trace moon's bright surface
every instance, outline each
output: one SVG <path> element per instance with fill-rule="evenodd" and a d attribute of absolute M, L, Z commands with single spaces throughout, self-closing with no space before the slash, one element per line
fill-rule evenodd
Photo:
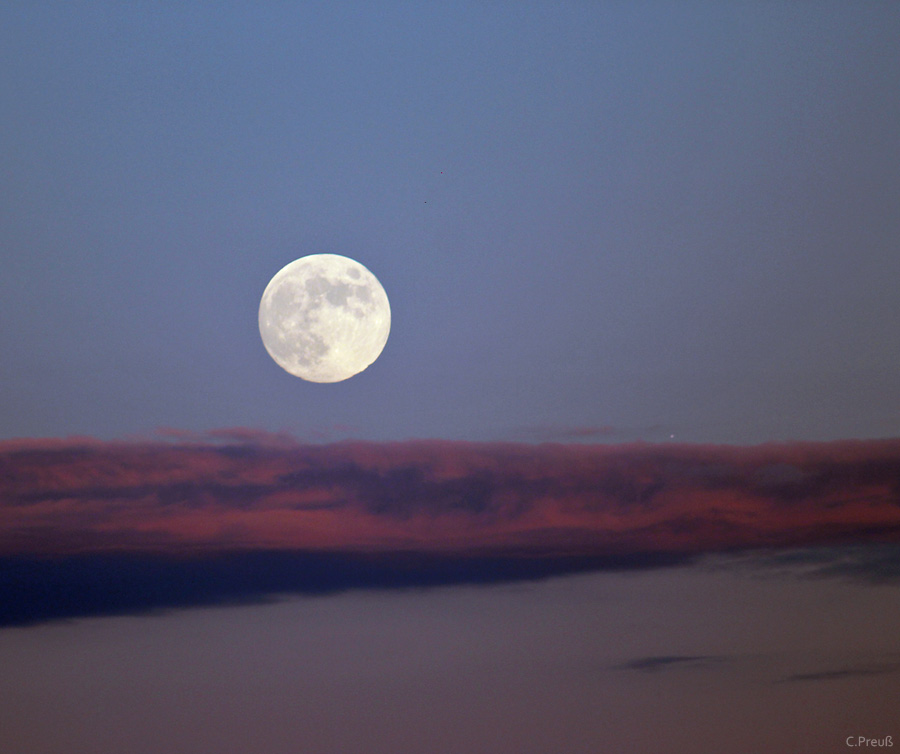
<path fill-rule="evenodd" d="M 378 358 L 388 338 L 391 321 L 390 305 L 384 289 L 378 280 L 365 266 L 347 257 L 331 254 L 316 254 L 300 258 L 283 267 L 269 282 L 262 296 L 259 309 L 259 328 L 264 346 L 274 361 L 291 374 L 311 382 L 328 383 L 345 380 L 364 370 Z"/>

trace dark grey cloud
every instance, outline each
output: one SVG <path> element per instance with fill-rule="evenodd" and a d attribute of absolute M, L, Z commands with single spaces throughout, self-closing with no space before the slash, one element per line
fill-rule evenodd
<path fill-rule="evenodd" d="M 850 545 L 831 547 L 795 548 L 780 550 L 760 550 L 732 555 L 718 556 L 706 562 L 712 567 L 749 568 L 762 572 L 773 572 L 807 578 L 845 578 L 876 584 L 900 583 L 900 544 L 876 544 Z"/>
<path fill-rule="evenodd" d="M 690 669 L 706 667 L 724 662 L 729 658 L 721 656 L 703 655 L 662 655 L 658 656 L 648 656 L 637 658 L 615 666 L 614 669 L 647 672 L 656 672 L 690 668 Z"/>
<path fill-rule="evenodd" d="M 877 664 L 870 664 L 855 666 L 848 666 L 832 669 L 794 674 L 783 678 L 780 682 L 784 683 L 805 682 L 832 681 L 872 676 L 892 674 L 900 672 L 900 661 Z"/>
<path fill-rule="evenodd" d="M 57 558 L 23 557 L 0 558 L 0 626 L 17 626 L 78 617 L 149 613 L 188 607 L 269 602 L 290 595 L 314 596 L 355 590 L 417 589 L 466 584 L 481 585 L 520 581 L 535 581 L 564 575 L 596 571 L 643 570 L 689 564 L 691 557 L 653 553 L 600 557 L 528 558 L 508 556 L 476 557 L 408 552 L 384 553 L 257 550 L 178 555 L 151 553 L 94 553 Z"/>

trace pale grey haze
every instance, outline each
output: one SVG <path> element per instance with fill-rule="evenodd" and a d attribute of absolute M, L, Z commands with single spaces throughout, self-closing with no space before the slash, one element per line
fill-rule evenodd
<path fill-rule="evenodd" d="M 802 571 L 713 561 L 705 566 L 646 573 L 585 575 L 533 584 L 349 594 L 255 607 L 197 610 L 152 617 L 104 618 L 0 631 L 0 723 L 5 751 L 14 754 L 82 754 L 124 750 L 132 754 L 242 754 L 250 749 L 276 754 L 313 752 L 527 754 L 621 752 L 636 754 L 719 752 L 742 754 L 845 751 L 846 736 L 900 736 L 897 710 L 900 670 L 896 628 L 900 623 L 900 592 L 897 587 L 804 576 Z"/>

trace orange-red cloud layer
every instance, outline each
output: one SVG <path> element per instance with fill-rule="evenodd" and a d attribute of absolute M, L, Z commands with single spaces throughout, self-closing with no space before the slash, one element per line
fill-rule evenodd
<path fill-rule="evenodd" d="M 615 556 L 638 552 L 694 554 L 744 548 L 900 540 L 900 440 L 771 445 L 748 447 L 683 445 L 543 445 L 416 441 L 382 444 L 352 442 L 318 446 L 300 445 L 284 437 L 234 430 L 207 437 L 174 437 L 166 441 L 105 443 L 84 438 L 0 442 L 0 556 L 51 556 L 111 552 L 192 553 L 259 549 L 378 553 L 423 552 L 460 555 Z"/>

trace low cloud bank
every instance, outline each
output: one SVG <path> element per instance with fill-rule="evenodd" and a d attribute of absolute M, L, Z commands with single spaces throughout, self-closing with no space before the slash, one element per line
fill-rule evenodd
<path fill-rule="evenodd" d="M 900 440 L 781 444 L 746 447 L 686 445 L 544 445 L 426 441 L 301 445 L 286 437 L 232 429 L 207 436 L 174 436 L 158 441 L 104 443 L 85 438 L 9 441 L 0 444 L 0 624 L 22 623 L 67 615 L 125 612 L 168 606 L 254 600 L 282 592 L 318 593 L 347 588 L 381 588 L 533 578 L 588 569 L 671 565 L 711 553 L 896 542 L 900 539 Z"/>

